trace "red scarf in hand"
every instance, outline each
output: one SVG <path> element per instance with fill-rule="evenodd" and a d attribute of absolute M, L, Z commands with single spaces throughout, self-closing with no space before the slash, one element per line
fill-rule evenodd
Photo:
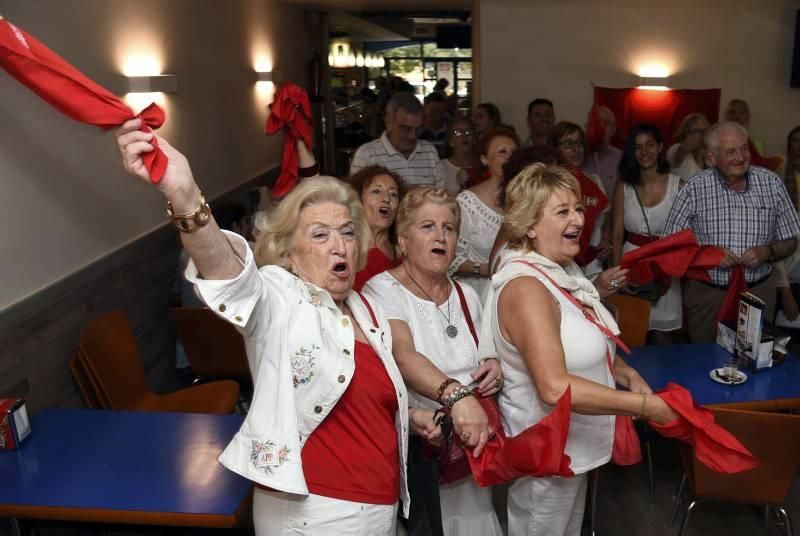
<path fill-rule="evenodd" d="M 310 151 L 313 150 L 313 125 L 311 108 L 308 96 L 304 89 L 294 84 L 283 84 L 275 94 L 274 100 L 269 106 L 271 112 L 267 120 L 265 130 L 266 134 L 271 135 L 283 129 L 285 132 L 280 174 L 272 193 L 274 197 L 279 198 L 291 191 L 297 183 L 299 159 L 296 143 L 301 138 Z"/>
<path fill-rule="evenodd" d="M 574 475 L 570 467 L 570 458 L 564 452 L 569 429 L 571 405 L 571 391 L 569 386 L 557 403 L 553 411 L 538 422 L 514 437 L 507 438 L 501 425 L 496 427 L 496 433 L 490 438 L 478 459 L 468 452 L 467 456 L 473 476 L 478 485 L 484 487 L 509 482 L 524 476 L 533 476 L 537 477 L 554 476 L 570 477 Z M 489 415 L 490 423 L 494 417 L 499 420 L 499 415 Z"/>
<path fill-rule="evenodd" d="M 572 175 L 578 180 L 583 198 L 584 212 L 585 217 L 584 226 L 579 239 L 580 247 L 580 251 L 574 260 L 581 266 L 585 266 L 594 260 L 597 256 L 597 252 L 595 248 L 589 245 L 589 243 L 597 222 L 602 213 L 609 205 L 609 200 L 598 185 L 579 169 L 568 164 L 567 168 Z"/>
<path fill-rule="evenodd" d="M 0 66 L 10 75 L 38 95 L 56 109 L 72 119 L 108 130 L 114 128 L 135 117 L 143 119 L 142 131 L 147 132 L 160 127 L 165 121 L 164 111 L 153 103 L 138 115 L 134 114 L 122 100 L 88 78 L 33 37 L 0 17 Z M 155 146 L 155 150 L 142 156 L 153 183 L 159 183 L 166 170 L 167 158 L 159 148 L 155 137 L 149 142 Z"/>
<path fill-rule="evenodd" d="M 698 246 L 694 233 L 690 228 L 651 242 L 625 254 L 622 259 L 621 268 L 626 268 L 630 270 L 627 277 L 632 283 L 639 285 L 647 283 L 654 279 L 663 277 L 676 278 L 685 277 L 701 281 L 711 281 L 707 271 L 718 266 L 724 255 L 724 250 L 715 246 Z"/>
<path fill-rule="evenodd" d="M 656 393 L 679 417 L 663 426 L 651 422 L 647 423 L 662 436 L 678 439 L 692 446 L 698 461 L 713 470 L 722 473 L 735 473 L 751 469 L 759 465 L 758 461 L 746 447 L 734 436 L 716 423 L 712 412 L 695 404 L 688 390 L 674 383 L 669 383 L 666 388 Z"/>

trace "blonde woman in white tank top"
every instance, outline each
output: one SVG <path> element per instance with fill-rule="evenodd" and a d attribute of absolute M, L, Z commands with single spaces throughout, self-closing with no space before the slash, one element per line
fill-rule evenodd
<path fill-rule="evenodd" d="M 584 221 L 577 180 L 564 169 L 536 164 L 525 169 L 509 184 L 506 194 L 506 225 L 510 236 L 509 249 L 500 260 L 500 269 L 492 280 L 483 316 L 480 355 L 499 355 L 505 379 L 498 401 L 504 425 L 510 435 L 516 435 L 548 414 L 567 387 L 571 386 L 572 408 L 566 451 L 572 459 L 573 478 L 521 478 L 510 487 L 508 505 L 509 535 L 550 536 L 579 535 L 582 521 L 587 472 L 609 461 L 613 451 L 615 415 L 635 416 L 664 424 L 677 417 L 660 398 L 655 397 L 645 381 L 618 356 L 611 372 L 607 359 L 615 355 L 614 341 L 603 332 L 619 333 L 613 317 L 601 304 L 596 290 L 573 260 L 579 249 L 579 237 Z M 615 384 L 621 385 L 631 392 L 616 390 Z"/>

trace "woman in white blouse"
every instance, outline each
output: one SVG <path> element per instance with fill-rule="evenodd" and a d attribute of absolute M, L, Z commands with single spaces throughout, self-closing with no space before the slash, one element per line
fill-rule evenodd
<path fill-rule="evenodd" d="M 448 157 L 440 161 L 440 165 L 444 179 L 444 187 L 448 194 L 455 197 L 468 184 L 473 166 L 475 142 L 476 136 L 471 120 L 461 117 L 453 121 L 448 129 L 447 142 L 449 153 Z"/>
<path fill-rule="evenodd" d="M 425 373 L 412 365 L 421 355 L 453 381 L 454 385 L 477 387 L 482 396 L 493 396 L 503 384 L 500 366 L 496 359 L 478 360 L 477 331 L 480 320 L 481 305 L 475 291 L 467 285 L 460 285 L 448 277 L 447 269 L 455 253 L 459 224 L 459 205 L 441 189 L 424 187 L 411 190 L 401 202 L 397 218 L 398 239 L 404 262 L 399 266 L 372 278 L 365 287 L 365 293 L 383 306 L 392 329 L 394 341 L 393 353 L 400 369 L 409 386 L 409 405 L 416 411 L 434 411 L 441 405 L 417 393 L 413 387 L 417 376 Z M 429 527 L 425 534 L 443 534 L 447 536 L 500 536 L 502 532 L 492 505 L 491 488 L 479 488 L 470 475 L 459 481 L 438 487 L 441 510 L 428 515 L 428 524 L 437 524 L 440 512 L 442 527 Z M 409 451 L 409 467 L 425 461 L 413 458 L 420 455 L 419 438 L 412 435 Z M 411 496 L 426 495 L 428 502 L 436 500 L 435 490 L 418 490 L 411 484 Z M 415 525 L 409 532 L 421 534 Z M 417 523 L 414 511 L 410 517 Z M 470 436 L 460 436 L 463 442 Z"/>
<path fill-rule="evenodd" d="M 473 288 L 481 299 L 487 285 L 490 274 L 489 257 L 497 235 L 503 223 L 503 211 L 500 205 L 499 197 L 503 173 L 503 165 L 519 145 L 518 137 L 514 132 L 506 128 L 498 128 L 485 133 L 478 142 L 478 151 L 480 161 L 488 176 L 485 180 L 462 192 L 456 197 L 461 211 L 461 221 L 456 254 L 450 266 L 449 273 Z"/>
<path fill-rule="evenodd" d="M 675 136 L 677 143 L 673 144 L 666 152 L 666 157 L 671 167 L 671 172 L 685 180 L 705 169 L 705 149 L 704 139 L 705 133 L 709 127 L 709 123 L 705 116 L 699 113 L 691 113 L 684 117 L 677 129 Z"/>
<path fill-rule="evenodd" d="M 534 164 L 518 174 L 506 189 L 506 226 L 509 237 L 509 249 L 501 255 L 499 270 L 492 279 L 484 313 L 481 341 L 481 355 L 498 355 L 506 379 L 497 401 L 509 436 L 515 436 L 548 414 L 567 387 L 571 387 L 572 411 L 566 449 L 576 476 L 570 479 L 522 477 L 510 487 L 508 502 L 509 534 L 544 535 L 579 535 L 582 521 L 587 472 L 609 461 L 613 450 L 615 415 L 629 415 L 663 424 L 677 417 L 661 399 L 653 396 L 647 383 L 615 353 L 613 333 L 619 333 L 613 317 L 602 305 L 597 291 L 574 261 L 579 251 L 584 219 L 580 188 L 576 179 L 564 168 Z M 615 383 L 626 387 L 630 392 L 615 390 Z"/>
<path fill-rule="evenodd" d="M 191 260 L 186 274 L 205 303 L 220 316 L 235 325 L 244 337 L 254 383 L 253 403 L 242 426 L 220 457 L 221 464 L 258 484 L 252 508 L 257 535 L 302 534 L 395 535 L 398 499 L 407 513 L 410 502 L 406 487 L 406 455 L 409 424 L 421 435 L 435 440 L 438 433 L 431 416 L 419 411 L 409 422 L 407 392 L 392 355 L 392 333 L 381 307 L 351 290 L 356 271 L 363 265 L 371 236 L 357 194 L 335 178 L 317 178 L 301 182 L 267 218 L 259 218 L 255 257 L 241 237 L 219 230 L 195 181 L 185 157 L 160 137 L 158 142 L 170 161 L 165 176 L 157 186 L 168 202 L 168 208 Z M 152 134 L 138 131 L 141 121 L 135 118 L 116 130 L 125 170 L 149 183 L 142 156 L 153 150 Z M 486 427 L 484 413 L 465 403 L 454 409 L 460 416 L 454 424 L 459 433 L 476 436 L 470 443 L 480 449 L 479 439 Z M 413 385 L 417 392 L 435 399 L 444 376 L 422 357 L 416 365 L 428 373 Z M 298 141 L 301 167 L 314 167 L 313 155 Z"/>

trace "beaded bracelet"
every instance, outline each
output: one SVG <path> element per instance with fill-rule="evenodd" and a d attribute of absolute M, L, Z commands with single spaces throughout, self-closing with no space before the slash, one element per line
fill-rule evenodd
<path fill-rule="evenodd" d="M 443 405 L 445 405 L 443 398 L 444 392 L 447 388 L 450 385 L 459 381 L 453 378 L 446 378 L 440 385 L 438 389 L 437 396 L 437 401 Z"/>
<path fill-rule="evenodd" d="M 444 404 L 447 407 L 448 411 L 460 400 L 470 396 L 474 396 L 473 391 L 467 387 L 463 386 L 459 386 L 459 387 L 449 394 L 446 398 Z"/>

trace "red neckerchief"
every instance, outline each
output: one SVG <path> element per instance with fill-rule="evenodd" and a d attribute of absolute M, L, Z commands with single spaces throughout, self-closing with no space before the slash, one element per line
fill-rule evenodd
<path fill-rule="evenodd" d="M 0 66 L 11 76 L 31 90 L 57 110 L 75 120 L 109 130 L 137 117 L 143 120 L 140 130 L 147 132 L 160 127 L 165 122 L 165 113 L 153 103 L 138 114 L 134 114 L 121 99 L 91 80 L 32 36 L 0 17 Z M 141 155 L 153 183 L 159 183 L 167 168 L 167 158 L 158 145 L 155 136 L 150 142 L 156 149 Z"/>
<path fill-rule="evenodd" d="M 575 260 L 579 265 L 584 266 L 588 264 L 594 260 L 597 254 L 596 248 L 590 247 L 589 242 L 593 233 L 596 223 L 602 213 L 609 205 L 609 201 L 607 197 L 599 186 L 579 169 L 571 165 L 567 165 L 567 169 L 578 180 L 581 191 L 585 217 L 584 226 L 579 239 L 580 251 Z"/>

